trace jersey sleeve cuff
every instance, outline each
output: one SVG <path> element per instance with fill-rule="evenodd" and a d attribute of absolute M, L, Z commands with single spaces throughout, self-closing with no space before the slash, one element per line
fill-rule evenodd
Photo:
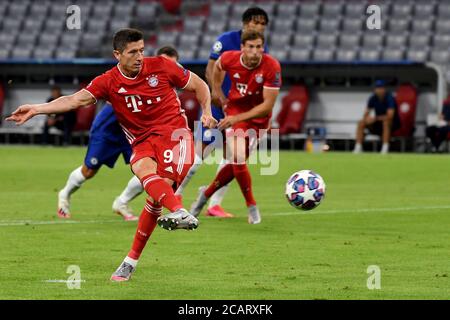
<path fill-rule="evenodd" d="M 192 74 L 190 70 L 189 73 L 189 78 L 185 85 L 180 89 L 185 89 L 189 83 L 191 79 Z"/>
<path fill-rule="evenodd" d="M 84 90 L 90 94 L 95 100 L 95 103 L 97 103 L 97 99 L 92 92 L 91 93 L 88 89 L 84 88 L 81 90 Z"/>

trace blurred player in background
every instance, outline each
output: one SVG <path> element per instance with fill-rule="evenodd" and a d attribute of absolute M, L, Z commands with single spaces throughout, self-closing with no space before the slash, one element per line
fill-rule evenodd
<path fill-rule="evenodd" d="M 102 109 L 95 118 L 90 131 L 90 136 L 88 148 L 83 165 L 71 172 L 65 186 L 58 194 L 58 216 L 62 218 L 70 218 L 70 197 L 74 192 L 80 188 L 85 181 L 95 176 L 100 168 L 104 165 L 113 168 L 118 158 L 122 154 L 126 164 L 129 164 L 132 151 L 131 147 L 125 136 L 123 131 L 118 122 L 113 109 L 110 103 L 106 103 Z M 141 183 L 137 177 L 133 176 L 129 181 L 126 187 L 113 203 L 112 208 L 114 212 L 122 216 L 125 221 L 133 221 L 138 219 L 133 213 L 132 209 L 128 205 L 130 201 L 139 195 L 143 190 Z M 157 55 L 161 55 L 178 62 L 178 52 L 173 48 L 169 46 L 161 47 L 157 52 Z"/>
<path fill-rule="evenodd" d="M 384 80 L 377 80 L 375 83 L 374 93 L 370 97 L 367 104 L 367 107 L 362 120 L 358 124 L 356 135 L 356 143 L 353 153 L 361 153 L 363 150 L 362 146 L 364 139 L 364 131 L 367 128 L 371 134 L 377 135 L 382 137 L 382 148 L 380 152 L 382 154 L 387 154 L 389 151 L 389 143 L 392 132 L 400 128 L 400 119 L 398 113 L 396 100 L 395 99 L 391 92 L 386 89 L 386 84 Z M 370 115 L 373 110 L 374 115 Z"/>
<path fill-rule="evenodd" d="M 45 122 L 43 129 L 42 138 L 42 143 L 45 145 L 49 143 L 49 131 L 52 126 L 59 130 L 63 131 L 63 145 L 70 145 L 72 137 L 72 132 L 76 124 L 77 120 L 77 115 L 76 111 L 70 111 L 63 114 L 53 115 L 49 115 Z M 61 88 L 57 86 L 53 86 L 51 89 L 51 96 L 46 100 L 49 102 L 58 98 L 62 96 Z"/>
<path fill-rule="evenodd" d="M 70 96 L 64 96 L 49 103 L 22 105 L 6 120 L 14 121 L 19 125 L 38 114 L 60 113 L 95 103 L 99 98 L 111 102 L 118 121 L 132 147 L 133 152 L 130 158 L 131 169 L 141 182 L 149 197 L 140 216 L 132 247 L 128 254 L 110 278 L 114 281 L 128 281 L 135 270 L 139 258 L 149 238 L 157 224 L 168 230 L 179 229 L 196 229 L 199 221 L 183 207 L 180 200 L 176 197 L 172 188 L 181 182 L 194 161 L 193 138 L 174 88 L 180 88 L 196 92 L 196 97 L 203 109 L 202 122 L 208 128 L 216 127 L 217 121 L 211 116 L 210 103 L 210 93 L 207 84 L 195 74 L 169 59 L 160 56 L 144 57 L 144 37 L 141 31 L 134 29 L 122 29 L 115 34 L 113 40 L 114 55 L 119 64 L 105 73 L 97 77 L 85 88 Z M 163 207 L 167 208 L 170 213 L 160 217 Z"/>
<path fill-rule="evenodd" d="M 256 31 L 251 30 L 242 32 L 241 43 L 241 51 L 230 51 L 223 53 L 215 63 L 213 73 L 212 99 L 221 103 L 226 116 L 219 123 L 218 129 L 225 130 L 226 140 L 226 154 L 230 162 L 223 166 L 212 183 L 208 187 L 201 188 L 197 200 L 192 204 L 191 213 L 197 217 L 208 200 L 216 191 L 236 178 L 246 202 L 248 210 L 248 223 L 253 224 L 261 223 L 261 217 L 252 190 L 251 177 L 245 162 L 251 151 L 251 145 L 257 142 L 260 135 L 269 128 L 272 111 L 281 86 L 281 68 L 279 62 L 269 55 L 264 53 L 264 35 Z M 231 79 L 232 83 L 228 98 L 222 88 L 222 83 L 226 72 Z"/>
<path fill-rule="evenodd" d="M 215 62 L 224 52 L 232 50 L 241 50 L 241 37 L 242 33 L 249 30 L 253 30 L 264 34 L 265 29 L 269 21 L 267 13 L 262 9 L 258 7 L 250 7 L 243 13 L 242 20 L 243 25 L 242 30 L 230 31 L 224 33 L 218 37 L 216 42 L 213 44 L 206 70 L 206 78 L 211 88 L 212 86 L 213 70 Z M 222 208 L 221 203 L 228 188 L 228 185 L 224 185 L 221 189 L 216 192 L 211 199 L 207 212 L 207 216 L 228 217 L 233 217 L 233 215 L 227 212 Z M 181 194 L 198 169 L 201 164 L 201 159 L 196 159 L 183 182 L 176 192 L 176 194 Z M 214 142 L 207 128 L 202 127 L 200 132 L 202 140 L 202 155 L 207 145 Z M 212 105 L 212 113 L 215 119 L 219 121 L 225 117 L 221 106 Z M 231 85 L 230 76 L 226 75 L 222 85 L 222 90 L 227 98 Z M 229 162 L 223 158 L 218 168 L 218 172 Z M 268 52 L 266 44 L 264 50 Z M 204 154 L 204 157 L 209 156 Z"/>

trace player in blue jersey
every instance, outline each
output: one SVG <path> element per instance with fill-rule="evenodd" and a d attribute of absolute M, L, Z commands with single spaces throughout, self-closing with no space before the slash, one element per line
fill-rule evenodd
<path fill-rule="evenodd" d="M 62 218 L 70 218 L 70 197 L 85 181 L 94 177 L 100 168 L 104 165 L 113 168 L 120 155 L 122 155 L 126 164 L 128 164 L 132 153 L 132 149 L 123 132 L 116 118 L 111 104 L 106 103 L 102 109 L 95 118 L 90 131 L 90 136 L 88 148 L 83 165 L 74 170 L 69 176 L 65 186 L 58 194 L 58 216 Z M 122 216 L 124 220 L 129 221 L 139 220 L 133 213 L 128 203 L 143 191 L 142 185 L 137 177 L 133 176 L 129 181 L 126 187 L 123 191 L 114 201 L 112 207 L 113 211 Z M 170 59 L 178 61 L 178 54 L 176 50 L 169 46 L 160 48 L 157 52 L 157 55 L 162 55 Z"/>
<path fill-rule="evenodd" d="M 241 50 L 241 35 L 243 31 L 252 30 L 263 33 L 269 21 L 267 13 L 262 9 L 258 7 L 250 7 L 242 14 L 242 21 L 243 25 L 242 30 L 238 30 L 226 32 L 219 36 L 211 49 L 210 55 L 206 70 L 206 78 L 210 87 L 212 87 L 212 73 L 215 62 L 220 56 L 224 52 L 232 50 Z M 222 201 L 228 186 L 228 184 L 214 193 L 210 200 L 209 206 L 207 212 L 207 216 L 232 217 L 232 214 L 226 212 L 221 206 Z M 211 136 L 211 132 L 206 127 L 200 127 L 198 132 L 196 132 L 196 137 L 202 141 L 202 153 L 204 157 L 209 156 L 203 152 L 208 144 L 214 143 L 214 139 Z M 201 159 L 197 155 L 195 160 L 186 177 L 176 192 L 176 194 L 181 195 L 184 189 L 198 169 L 201 164 Z M 222 108 L 217 106 L 211 105 L 212 114 L 215 119 L 219 121 L 224 118 L 224 114 Z M 222 87 L 223 91 L 227 97 L 231 84 L 230 78 L 226 74 Z M 228 162 L 223 158 L 217 170 L 220 171 Z M 269 52 L 267 46 L 265 45 L 265 52 Z"/>

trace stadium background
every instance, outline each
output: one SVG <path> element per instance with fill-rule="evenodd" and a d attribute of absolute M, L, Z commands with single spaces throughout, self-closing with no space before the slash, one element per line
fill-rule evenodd
<path fill-rule="evenodd" d="M 448 299 L 449 278 L 448 259 L 448 241 L 450 177 L 447 155 L 391 154 L 383 157 L 374 153 L 357 156 L 338 152 L 315 154 L 280 151 L 280 172 L 275 176 L 259 176 L 258 166 L 251 166 L 256 196 L 262 210 L 263 224 L 249 226 L 240 192 L 234 184 L 224 202 L 224 207 L 237 215 L 235 219 L 215 219 L 202 216 L 200 228 L 193 233 L 156 231 L 145 251 L 133 280 L 122 287 L 109 284 L 109 276 L 128 249 L 136 228 L 135 223 L 125 223 L 111 213 L 111 203 L 130 177 L 129 167 L 121 163 L 113 170 L 103 169 L 73 197 L 73 220 L 63 222 L 56 217 L 57 194 L 69 172 L 82 163 L 86 147 L 48 148 L 7 144 L 39 143 L 43 117 L 37 117 L 20 128 L 2 120 L 0 128 L 0 242 L 2 246 L 0 258 L 0 299 Z M 326 127 L 332 149 L 351 150 L 357 120 L 361 117 L 374 80 L 383 77 L 394 91 L 404 82 L 410 82 L 417 90 L 417 104 L 414 116 L 414 139 L 393 141 L 393 150 L 424 151 L 424 126 L 436 117 L 446 93 L 450 38 L 450 1 L 180 1 L 179 7 L 172 1 L 72 1 L 81 7 L 81 30 L 66 30 L 67 4 L 61 1 L 0 0 L 0 106 L 4 117 L 22 103 L 45 102 L 52 84 L 61 85 L 64 93 L 72 93 L 93 77 L 114 65 L 110 55 L 111 37 L 116 29 L 129 26 L 144 29 L 148 55 L 162 44 L 172 44 L 180 51 L 181 63 L 203 76 L 210 45 L 222 31 L 241 27 L 241 13 L 253 3 L 266 9 L 271 20 L 266 33 L 271 53 L 282 61 L 283 73 L 282 97 L 299 84 L 308 92 L 308 111 L 301 129 L 282 138 L 282 147 L 302 149 L 305 129 L 310 126 Z M 301 213 L 290 207 L 284 197 L 284 183 L 293 172 L 305 168 L 317 170 L 324 178 L 328 186 L 325 202 L 310 213 Z M 183 197 L 188 205 L 194 200 L 198 186 L 209 183 L 215 172 L 215 166 L 203 166 Z M 366 8 L 371 3 L 382 6 L 382 30 L 368 30 Z M 82 279 L 81 290 L 69 290 L 63 281 L 69 276 L 66 272 L 68 265 L 80 265 Z M 369 290 L 367 268 L 377 264 L 382 271 L 381 290 Z M 75 144 L 87 142 L 89 124 L 80 123 L 82 129 L 74 139 Z M 140 196 L 132 205 L 137 213 L 142 207 L 144 197 Z M 275 122 L 282 103 L 280 97 L 275 110 Z"/>
<path fill-rule="evenodd" d="M 111 54 L 111 38 L 114 32 L 123 27 L 137 27 L 145 32 L 146 54 L 153 54 L 156 48 L 166 44 L 174 45 L 180 53 L 181 62 L 198 74 L 203 76 L 210 49 L 218 35 L 227 30 L 239 29 L 242 25 L 241 18 L 243 11 L 251 5 L 258 5 L 268 12 L 270 20 L 266 35 L 271 54 L 282 62 L 284 86 L 274 112 L 274 127 L 283 126 L 277 122 L 277 114 L 281 110 L 282 98 L 290 90 L 298 96 L 284 108 L 293 110 L 294 124 L 288 124 L 282 139 L 282 147 L 301 148 L 307 127 L 326 127 L 330 144 L 335 149 L 350 149 L 355 136 L 356 123 L 362 116 L 374 79 L 386 79 L 390 90 L 396 92 L 401 84 L 407 83 L 413 85 L 406 110 L 406 128 L 393 139 L 393 150 L 425 151 L 425 125 L 434 121 L 446 96 L 447 66 L 449 62 L 450 28 L 450 2 L 413 0 L 407 1 L 212 1 L 201 0 L 179 1 L 95 1 L 85 0 L 69 2 L 61 1 L 0 1 L 0 14 L 3 18 L 0 24 L 0 60 L 1 76 L 0 102 L 3 117 L 23 102 L 42 102 L 48 97 L 50 84 L 61 85 L 64 93 L 71 93 L 100 73 L 114 65 Z M 20 129 L 2 121 L 0 128 L 0 142 L 38 142 L 44 117 L 38 117 Z M 70 15 L 65 12 L 70 4 L 78 5 L 81 10 L 81 29 L 67 30 L 66 21 Z M 371 3 L 381 7 L 381 30 L 371 30 L 366 26 L 370 15 L 366 10 Z M 77 125 L 78 135 L 85 137 L 92 114 L 86 111 L 79 117 L 87 119 Z M 305 90 L 297 90 L 293 85 L 301 85 Z M 370 136 L 368 140 L 378 141 L 377 136 Z M 186 103 L 185 108 L 189 110 L 193 103 Z M 53 131 L 57 139 L 60 133 Z"/>

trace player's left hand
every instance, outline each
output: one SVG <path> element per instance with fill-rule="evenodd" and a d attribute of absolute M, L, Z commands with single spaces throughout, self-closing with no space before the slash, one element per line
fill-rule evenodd
<path fill-rule="evenodd" d="M 219 123 L 218 128 L 219 130 L 223 130 L 232 127 L 237 121 L 237 120 L 235 116 L 226 116 L 226 117 L 222 119 Z"/>
<path fill-rule="evenodd" d="M 21 106 L 13 112 L 10 116 L 5 119 L 7 121 L 11 121 L 16 122 L 17 126 L 22 124 L 37 114 L 37 113 L 33 105 L 26 104 L 28 105 L 23 105 Z"/>
<path fill-rule="evenodd" d="M 202 114 L 201 119 L 203 126 L 210 129 L 216 127 L 218 122 L 217 121 L 212 115 L 208 115 Z"/>

